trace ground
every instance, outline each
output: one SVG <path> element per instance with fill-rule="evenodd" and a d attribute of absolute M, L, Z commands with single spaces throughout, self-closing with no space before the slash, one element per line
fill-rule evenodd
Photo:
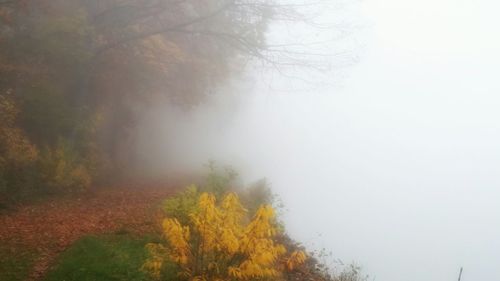
<path fill-rule="evenodd" d="M 127 187 L 98 189 L 81 195 L 75 195 L 17 207 L 13 210 L 0 215 L 0 280 L 42 280 L 58 255 L 79 239 L 87 235 L 113 233 L 141 234 L 154 232 L 155 228 L 159 226 L 158 205 L 160 201 L 173 193 L 174 189 L 167 185 L 143 186 L 131 185 Z"/>
<path fill-rule="evenodd" d="M 37 203 L 32 203 L 17 207 L 0 215 L 0 281 L 34 281 L 85 280 L 146 280 L 150 279 L 139 269 L 145 259 L 145 243 L 156 242 L 153 234 L 159 232 L 163 215 L 158 204 L 177 190 L 170 185 L 160 184 L 158 185 L 130 185 L 117 188 L 104 188 L 77 195 L 47 199 Z M 308 260 L 307 266 L 286 276 L 288 280 L 299 281 L 305 280 L 324 281 L 323 277 L 315 273 L 316 264 L 314 260 Z M 290 240 L 286 244 L 291 246 L 294 242 Z"/>
<path fill-rule="evenodd" d="M 76 281 L 93 281 L 97 280 L 116 281 L 132 280 L 143 281 L 152 281 L 149 275 L 140 269 L 148 256 L 145 245 L 153 240 L 148 236 L 140 237 L 135 237 L 129 234 L 105 234 L 103 235 L 91 235 L 83 237 L 57 257 L 54 263 L 46 275 L 44 281 L 51 281 L 69 280 Z"/>

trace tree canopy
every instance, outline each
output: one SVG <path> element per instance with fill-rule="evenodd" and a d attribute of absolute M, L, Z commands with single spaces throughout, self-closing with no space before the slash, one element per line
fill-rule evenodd
<path fill-rule="evenodd" d="M 181 106 L 190 107 L 204 101 L 217 86 L 222 84 L 233 75 L 241 72 L 249 60 L 256 59 L 272 64 L 278 63 L 270 51 L 265 34 L 270 22 L 277 18 L 293 20 L 297 16 L 292 5 L 284 5 L 272 0 L 78 0 L 0 0 L 0 95 L 2 103 L 0 115 L 9 119 L 2 125 L 2 133 L 11 129 L 9 142 L 5 132 L 0 136 L 3 147 L 14 140 L 19 151 L 29 151 L 31 162 L 28 174 L 24 169 L 9 172 L 5 168 L 12 162 L 11 149 L 5 148 L 0 149 L 0 178 L 9 189 L 22 190 L 32 182 L 45 182 L 44 186 L 85 187 L 103 176 L 118 175 L 125 163 L 133 158 L 127 142 L 138 115 L 156 101 L 163 100 Z M 63 179 L 68 175 L 79 175 L 77 180 Z M 10 180 L 12 173 L 16 174 L 16 183 Z"/>

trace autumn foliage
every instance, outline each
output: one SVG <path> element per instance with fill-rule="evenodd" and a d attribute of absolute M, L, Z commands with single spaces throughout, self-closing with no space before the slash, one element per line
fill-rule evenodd
<path fill-rule="evenodd" d="M 48 193 L 85 190 L 89 186 L 120 179 L 134 171 L 138 153 L 134 150 L 139 121 L 154 104 L 166 103 L 187 108 L 199 105 L 234 75 L 241 73 L 248 61 L 255 58 L 270 63 L 279 51 L 270 52 L 265 39 L 266 28 L 273 18 L 292 9 L 273 0 L 207 0 L 203 1 L 139 0 L 101 0 L 97 1 L 77 0 L 17 0 L 0 2 L 0 205 L 4 198 L 10 201 L 23 193 L 33 196 L 36 192 Z"/>
<path fill-rule="evenodd" d="M 189 215 L 189 222 L 183 226 L 176 217 L 168 217 L 164 219 L 162 227 L 164 242 L 148 245 L 151 255 L 143 267 L 158 279 L 162 279 L 162 268 L 168 262 L 174 262 L 179 268 L 178 277 L 182 280 L 202 280 L 207 281 L 218 280 L 222 281 L 231 280 L 282 280 L 284 272 L 293 270 L 306 261 L 306 254 L 300 250 L 288 254 L 285 246 L 277 242 L 279 232 L 276 222 L 275 211 L 271 205 L 262 205 L 250 220 L 247 211 L 242 205 L 236 193 L 228 193 L 218 201 L 213 193 L 204 193 L 197 195 L 197 207 Z"/>

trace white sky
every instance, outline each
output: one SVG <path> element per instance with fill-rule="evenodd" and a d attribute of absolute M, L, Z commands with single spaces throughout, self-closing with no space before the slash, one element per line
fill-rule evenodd
<path fill-rule="evenodd" d="M 249 141 L 245 150 L 240 144 L 236 150 L 251 151 L 250 163 L 259 170 L 256 174 L 267 175 L 290 209 L 287 217 L 292 233 L 305 242 L 332 250 L 335 257 L 359 262 L 369 275 L 383 281 L 433 281 L 456 280 L 460 266 L 465 266 L 463 280 L 500 280 L 500 205 L 497 201 L 500 197 L 500 88 L 497 69 L 500 63 L 499 3 L 494 1 L 436 0 L 411 1 L 395 0 L 365 0 L 359 5 L 369 27 L 358 39 L 365 45 L 358 65 L 344 70 L 349 75 L 341 87 L 319 93 L 283 95 L 265 94 L 256 98 L 255 103 L 242 118 L 241 130 L 234 134 Z"/>
<path fill-rule="evenodd" d="M 185 150 L 197 154 L 191 161 L 204 162 L 210 157 L 245 167 L 243 173 L 250 178 L 267 176 L 289 209 L 286 218 L 291 234 L 306 244 L 331 249 L 334 257 L 359 263 L 369 275 L 380 281 L 435 281 L 456 280 L 460 266 L 464 267 L 463 281 L 500 281 L 500 97 L 499 71 L 500 61 L 500 2 L 481 0 L 365 0 L 349 7 L 357 22 L 365 22 L 368 27 L 350 37 L 362 45 L 359 63 L 341 71 L 346 76 L 339 86 L 308 93 L 275 93 L 256 79 L 254 93 L 247 95 L 240 112 L 229 118 L 212 118 L 209 111 L 185 120 L 184 131 L 176 134 L 178 159 L 185 159 Z M 163 137 L 155 136 L 159 143 L 172 139 L 168 129 Z M 172 123 L 179 124 L 180 119 L 173 119 Z M 278 83 L 288 83 L 283 77 Z"/>

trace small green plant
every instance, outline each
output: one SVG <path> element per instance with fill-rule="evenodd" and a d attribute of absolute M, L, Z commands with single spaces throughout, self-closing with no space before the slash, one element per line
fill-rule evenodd
<path fill-rule="evenodd" d="M 208 174 L 206 178 L 205 184 L 200 187 L 203 192 L 209 192 L 214 194 L 219 198 L 222 196 L 228 191 L 235 188 L 233 185 L 235 180 L 237 179 L 238 175 L 235 170 L 230 167 L 228 167 L 221 169 L 212 161 L 210 161 L 207 166 L 208 168 Z"/>
<path fill-rule="evenodd" d="M 196 212 L 198 208 L 198 201 L 199 193 L 198 189 L 195 185 L 191 185 L 177 195 L 167 199 L 162 203 L 162 208 L 167 216 L 177 218 L 181 224 L 186 224 L 190 221 L 189 214 Z"/>

